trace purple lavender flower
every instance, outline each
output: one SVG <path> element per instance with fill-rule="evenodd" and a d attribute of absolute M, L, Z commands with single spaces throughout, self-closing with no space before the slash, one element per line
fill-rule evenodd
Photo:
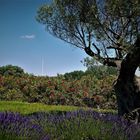
<path fill-rule="evenodd" d="M 34 137 L 34 138 L 39 140 L 40 137 L 44 136 L 45 133 L 41 126 L 37 125 L 39 124 L 34 124 L 30 118 L 25 116 L 23 116 L 18 113 L 6 112 L 2 112 L 4 113 L 0 113 L 0 132 L 10 135 L 14 135 L 16 136 L 30 138 Z"/>
<path fill-rule="evenodd" d="M 100 134 L 100 138 L 95 137 L 98 139 L 103 139 L 107 135 L 113 138 L 117 137 L 117 140 L 135 140 L 139 138 L 140 136 L 140 124 L 132 124 L 128 123 L 125 119 L 114 114 L 109 113 L 105 113 L 102 115 L 99 113 L 92 110 L 76 110 L 78 111 L 73 111 L 59 114 L 55 113 L 48 113 L 42 112 L 34 113 L 30 115 L 26 116 L 23 116 L 17 113 L 6 112 L 4 113 L 0 113 L 0 131 L 6 133 L 10 134 L 14 134 L 18 136 L 25 137 L 29 139 L 40 140 L 51 140 L 56 139 L 60 140 L 62 139 L 66 139 L 67 135 L 72 136 L 75 130 L 79 130 L 82 132 L 82 136 L 79 136 L 79 139 L 84 139 L 88 138 L 93 139 L 95 135 L 92 135 L 92 130 L 89 134 L 89 130 L 93 129 L 93 132 L 95 127 Z M 110 126 L 111 127 L 106 127 L 106 125 L 101 125 L 104 124 L 109 124 Z"/>

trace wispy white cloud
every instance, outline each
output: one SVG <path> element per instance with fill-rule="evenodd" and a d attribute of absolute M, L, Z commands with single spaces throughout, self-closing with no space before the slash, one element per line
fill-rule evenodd
<path fill-rule="evenodd" d="M 25 39 L 34 39 L 36 36 L 33 34 L 29 35 L 24 35 L 20 36 L 20 38 Z"/>

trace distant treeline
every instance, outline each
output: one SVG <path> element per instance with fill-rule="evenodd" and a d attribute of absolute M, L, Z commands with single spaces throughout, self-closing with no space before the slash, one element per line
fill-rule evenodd
<path fill-rule="evenodd" d="M 100 65 L 96 65 L 92 66 L 91 68 L 91 66 L 87 68 L 87 70 L 85 72 L 81 70 L 73 71 L 74 72 L 65 73 L 64 75 L 60 74 L 56 75 L 59 77 L 62 76 L 67 80 L 77 80 L 81 79 L 82 76 L 85 76 L 90 74 L 90 75 L 94 76 L 99 79 L 100 79 L 105 76 L 116 75 L 117 75 L 117 70 L 113 67 L 108 67 Z M 7 66 L 1 66 L 0 69 L 0 75 L 5 76 L 15 76 L 20 77 L 24 75 L 32 75 L 34 74 L 29 74 L 24 72 L 24 71 L 21 67 L 17 66 L 9 65 L 5 65 Z"/>

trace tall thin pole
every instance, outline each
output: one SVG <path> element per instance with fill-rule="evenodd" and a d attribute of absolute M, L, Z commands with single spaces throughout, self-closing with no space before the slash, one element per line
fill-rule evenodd
<path fill-rule="evenodd" d="M 44 73 L 44 60 L 42 56 L 42 77 Z"/>

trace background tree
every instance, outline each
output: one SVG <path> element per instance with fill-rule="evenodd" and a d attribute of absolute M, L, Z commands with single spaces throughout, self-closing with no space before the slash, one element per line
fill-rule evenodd
<path fill-rule="evenodd" d="M 116 68 L 114 67 L 110 67 L 102 65 L 97 62 L 92 58 L 87 57 L 85 58 L 84 58 L 83 62 L 82 60 L 83 65 L 87 67 L 87 70 L 85 71 L 85 75 L 89 74 L 95 76 L 99 79 L 103 79 L 101 78 L 105 77 L 113 75 L 116 76 L 118 75 L 118 72 Z"/>
<path fill-rule="evenodd" d="M 6 76 L 10 75 L 15 76 L 23 76 L 21 75 L 25 74 L 23 69 L 17 66 L 7 65 L 5 66 L 0 67 L 0 75 Z"/>
<path fill-rule="evenodd" d="M 83 75 L 84 77 L 84 72 L 82 71 L 72 71 L 74 72 L 65 73 L 64 76 L 66 80 L 80 80 Z"/>
<path fill-rule="evenodd" d="M 114 87 L 115 87 L 116 97 L 117 95 L 118 111 L 119 115 L 122 115 L 131 111 L 136 108 L 140 107 L 140 91 L 136 90 L 138 89 L 135 80 L 135 72 L 137 68 L 140 64 L 140 1 L 138 0 L 90 0 L 55 0 L 49 4 L 44 4 L 38 11 L 37 20 L 46 26 L 46 30 L 51 34 L 56 37 L 84 50 L 87 54 L 102 64 L 109 66 L 117 67 L 119 71 L 119 75 L 116 83 Z"/>

